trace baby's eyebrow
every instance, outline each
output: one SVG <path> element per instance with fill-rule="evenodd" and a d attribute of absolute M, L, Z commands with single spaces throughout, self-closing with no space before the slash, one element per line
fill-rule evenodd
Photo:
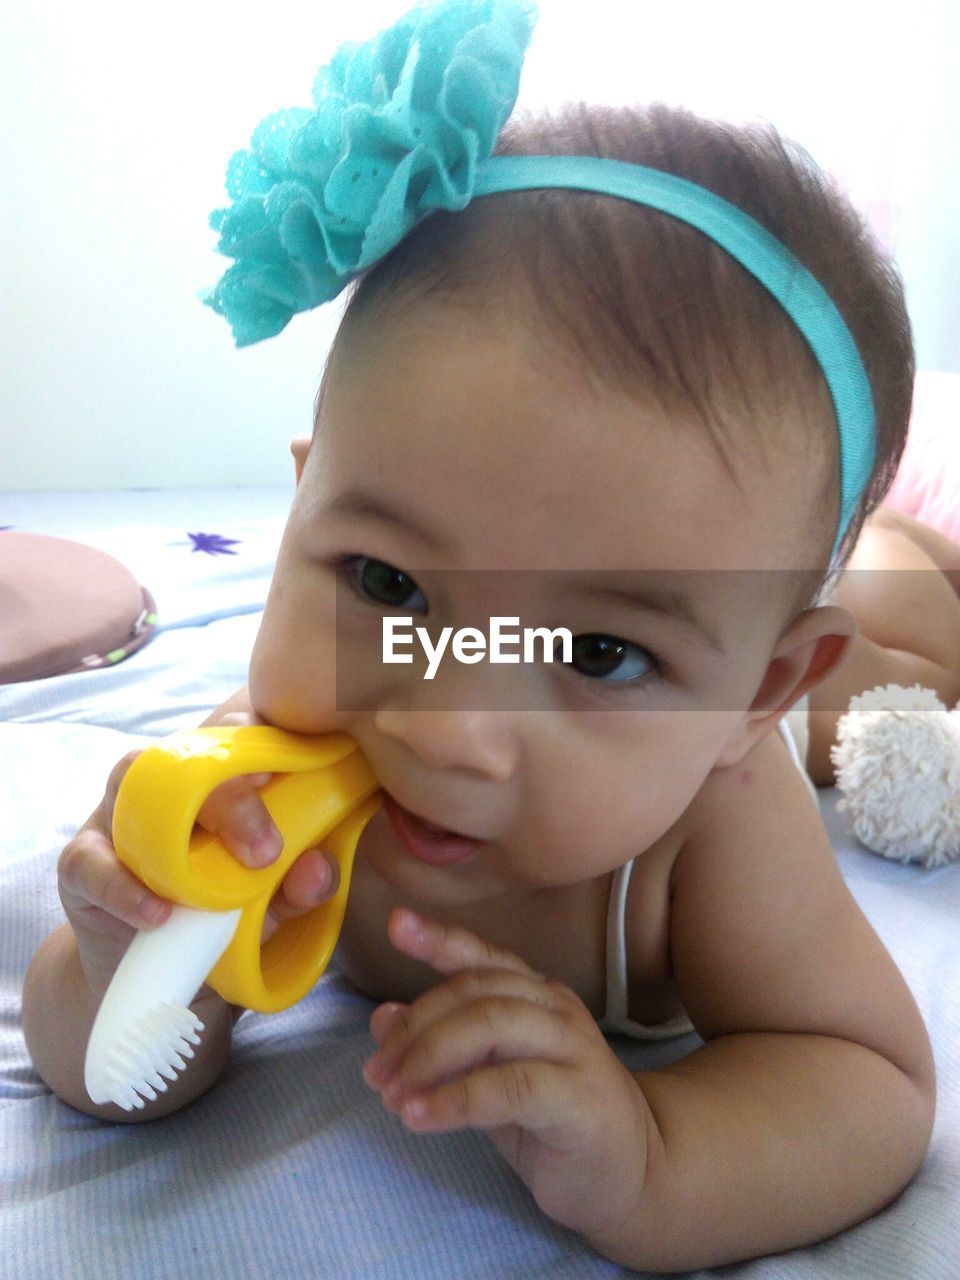
<path fill-rule="evenodd" d="M 725 648 L 712 621 L 700 612 L 693 597 L 677 587 L 648 579 L 634 586 L 606 581 L 574 585 L 573 590 L 598 602 L 624 606 L 637 611 L 658 613 L 692 632 L 718 654 L 725 655 Z M 350 489 L 343 491 L 332 498 L 326 507 L 327 514 L 376 519 L 392 526 L 436 552 L 449 552 L 449 545 L 439 532 L 384 498 L 359 490 Z M 606 579 L 616 576 L 613 571 L 602 571 Z M 559 575 L 558 571 L 545 571 Z"/>
<path fill-rule="evenodd" d="M 725 654 L 725 648 L 712 621 L 700 612 L 694 599 L 682 590 L 663 583 L 646 581 L 635 586 L 618 585 L 604 582 L 581 586 L 582 594 L 596 601 L 605 602 L 641 611 L 658 613 L 694 632 L 713 650 L 721 655 Z"/>
<path fill-rule="evenodd" d="M 377 519 L 394 527 L 434 551 L 442 552 L 450 549 L 441 534 L 400 508 L 381 498 L 358 490 L 345 490 L 334 497 L 325 508 L 328 514 Z"/>

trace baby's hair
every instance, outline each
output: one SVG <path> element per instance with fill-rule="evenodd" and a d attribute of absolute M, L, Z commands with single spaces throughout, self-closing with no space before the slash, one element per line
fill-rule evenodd
<path fill-rule="evenodd" d="M 732 475 L 732 445 L 807 460 L 817 473 L 816 492 L 803 495 L 808 529 L 802 536 L 803 568 L 790 576 L 790 617 L 813 602 L 826 580 L 839 504 L 839 456 L 834 410 L 821 370 L 794 323 L 762 286 L 708 237 L 671 217 L 611 196 L 556 189 L 514 192 L 476 199 L 462 212 L 434 212 L 352 286 L 340 331 L 349 333 L 385 308 L 393 319 L 425 298 L 482 305 L 523 290 L 594 377 L 689 417 L 692 410 Z M 501 134 L 494 154 L 575 154 L 609 157 L 671 172 L 720 194 L 769 229 L 824 286 L 852 332 L 870 380 L 877 414 L 877 459 L 840 549 L 840 564 L 849 557 L 864 521 L 881 501 L 894 476 L 905 443 L 914 380 L 914 357 L 901 280 L 852 206 L 805 152 L 766 125 L 738 126 L 701 119 L 687 110 L 656 104 L 646 108 L 610 108 L 571 104 L 556 114 L 514 115 Z"/>

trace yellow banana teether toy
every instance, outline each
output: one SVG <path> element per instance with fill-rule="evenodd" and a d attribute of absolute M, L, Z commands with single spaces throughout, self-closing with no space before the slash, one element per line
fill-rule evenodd
<path fill-rule="evenodd" d="M 340 733 L 311 737 L 260 726 L 206 728 L 175 735 L 138 755 L 123 779 L 114 808 L 113 839 L 119 858 L 153 891 L 178 903 L 166 924 L 135 936 L 105 995 L 91 1033 L 85 1064 L 86 1089 L 95 1102 L 114 1101 L 128 1110 L 156 1097 L 184 1066 L 203 1026 L 188 1006 L 205 980 L 226 1000 L 263 1012 L 273 1012 L 295 1003 L 312 988 L 328 964 L 343 923 L 355 849 L 362 830 L 380 804 L 379 785 L 354 740 Z M 266 868 L 252 869 L 240 864 L 216 836 L 194 829 L 199 808 L 213 789 L 233 776 L 265 772 L 276 775 L 259 793 L 285 843 L 280 857 Z M 340 883 L 334 897 L 303 915 L 284 922 L 261 948 L 265 910 L 290 866 L 304 849 L 319 844 L 334 855 L 339 865 Z"/>

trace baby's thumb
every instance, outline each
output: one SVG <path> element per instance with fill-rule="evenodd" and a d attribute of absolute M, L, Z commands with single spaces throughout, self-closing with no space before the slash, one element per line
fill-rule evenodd
<path fill-rule="evenodd" d="M 266 915 L 263 942 L 267 939 L 281 922 L 291 917 L 301 915 L 333 897 L 339 887 L 340 879 L 339 865 L 333 855 L 320 849 L 312 849 L 303 852 L 291 867 L 273 898 Z"/>

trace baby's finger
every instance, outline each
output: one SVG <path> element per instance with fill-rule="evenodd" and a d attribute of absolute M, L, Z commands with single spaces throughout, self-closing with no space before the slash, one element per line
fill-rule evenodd
<path fill-rule="evenodd" d="M 468 1127 L 483 1130 L 501 1129 L 509 1125 L 518 1125 L 535 1133 L 548 1134 L 558 1131 L 579 1098 L 572 1087 L 577 1078 L 569 1069 L 540 1061 L 512 1060 L 502 1064 L 483 1067 L 428 1091 L 409 1094 L 393 1107 L 408 1128 L 421 1132 L 451 1131 Z"/>
<path fill-rule="evenodd" d="M 369 1027 L 372 1037 L 379 1048 L 383 1045 L 388 1034 L 395 1025 L 399 1025 L 403 1034 L 407 1034 L 410 1006 L 396 1002 L 388 1002 L 378 1006 L 371 1016 Z"/>
<path fill-rule="evenodd" d="M 492 998 L 514 999 L 557 1011 L 562 1007 L 566 989 L 534 972 L 523 973 L 505 969 L 501 970 L 463 970 L 425 992 L 410 1006 L 384 1005 L 375 1010 L 370 1021 L 371 1034 L 379 1046 L 389 1049 L 420 1034 L 429 1024 L 447 1015 L 455 1009 Z"/>
<path fill-rule="evenodd" d="M 367 1063 L 364 1073 L 367 1082 L 375 1088 L 382 1087 L 384 1102 L 389 1108 L 402 1098 L 493 1062 L 521 1059 L 561 1063 L 568 1060 L 575 1040 L 569 1035 L 566 1022 L 552 1011 L 523 999 L 497 996 L 466 1006 L 459 1007 L 429 1025 L 410 1042 L 400 1060 L 393 1060 L 383 1050 Z"/>
<path fill-rule="evenodd" d="M 211 718 L 203 722 L 205 727 L 222 727 L 255 726 L 262 726 L 268 723 L 253 711 L 230 711 L 215 719 Z"/>
<path fill-rule="evenodd" d="M 291 917 L 301 915 L 333 897 L 339 887 L 340 877 L 339 865 L 333 855 L 320 849 L 311 849 L 301 854 L 290 869 L 272 900 L 268 912 L 268 926 L 271 919 L 274 926 Z M 265 928 L 265 938 L 273 931 Z"/>
<path fill-rule="evenodd" d="M 132 764 L 141 753 L 139 749 L 126 754 L 112 769 L 107 781 L 103 798 L 96 815 L 101 821 L 106 832 L 110 831 L 117 794 L 124 777 Z"/>
<path fill-rule="evenodd" d="M 173 904 L 154 894 L 120 863 L 108 839 L 97 830 L 83 830 L 65 846 L 58 863 L 58 881 L 61 900 L 68 916 L 94 908 L 137 929 L 156 926 L 169 916 Z"/>
<path fill-rule="evenodd" d="M 534 1056 L 559 1060 L 556 1042 L 526 1040 L 519 1046 L 513 1043 L 513 1030 L 507 1023 L 509 1016 L 520 1013 L 520 1030 L 526 1032 L 538 1027 L 555 1030 L 568 1050 L 579 1043 L 575 1024 L 582 1007 L 573 993 L 559 983 L 535 974 L 521 974 L 506 970 L 464 970 L 426 992 L 410 1005 L 382 1006 L 371 1016 L 370 1031 L 379 1049 L 364 1072 L 368 1083 L 376 1088 L 398 1071 L 406 1071 L 409 1062 L 431 1061 L 450 1051 L 446 1038 L 459 1039 L 468 1058 L 455 1069 L 463 1069 L 469 1062 L 476 1034 L 503 1038 L 485 1044 L 478 1061 L 488 1052 Z M 529 1025 L 523 1021 L 523 1015 L 529 1015 Z"/>
<path fill-rule="evenodd" d="M 217 787 L 206 799 L 200 809 L 197 818 L 198 824 L 208 831 L 219 836 L 231 853 L 244 865 L 255 868 L 268 865 L 276 860 L 283 848 L 283 840 L 257 791 L 264 774 L 235 777 Z"/>
<path fill-rule="evenodd" d="M 428 964 L 440 973 L 453 974 L 465 969 L 503 969 L 530 975 L 534 972 L 520 957 L 504 949 L 497 947 L 462 927 L 441 923 L 400 907 L 391 913 L 388 923 L 388 936 L 396 948 Z"/>
<path fill-rule="evenodd" d="M 258 791 L 269 783 L 273 777 L 272 773 L 263 772 L 243 775 L 249 785 Z"/>

